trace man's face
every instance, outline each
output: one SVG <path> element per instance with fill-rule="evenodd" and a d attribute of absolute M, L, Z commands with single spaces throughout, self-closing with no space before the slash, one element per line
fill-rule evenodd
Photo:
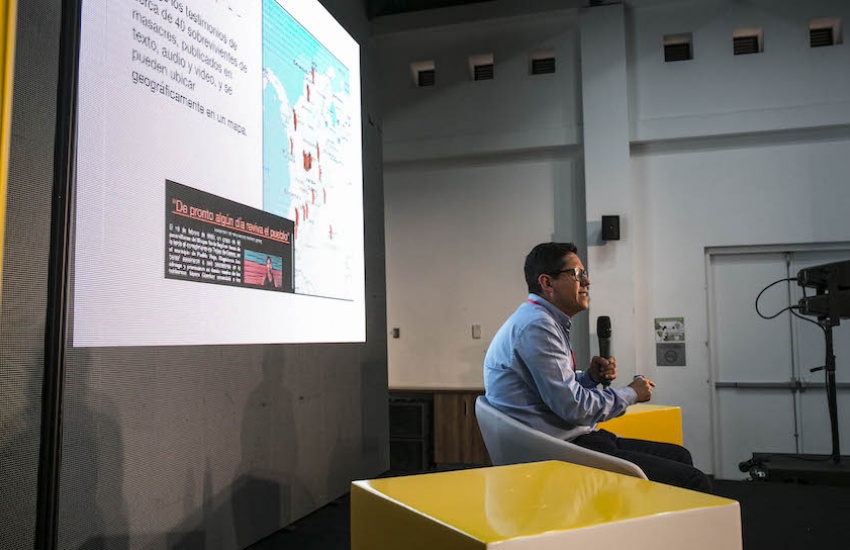
<path fill-rule="evenodd" d="M 571 317 L 579 312 L 589 309 L 589 292 L 590 280 L 582 277 L 580 282 L 574 278 L 574 271 L 563 271 L 576 269 L 583 270 L 584 266 L 576 254 L 568 253 L 563 260 L 562 272 L 551 276 L 541 274 L 541 285 L 544 291 L 545 298 L 559 309 Z"/>

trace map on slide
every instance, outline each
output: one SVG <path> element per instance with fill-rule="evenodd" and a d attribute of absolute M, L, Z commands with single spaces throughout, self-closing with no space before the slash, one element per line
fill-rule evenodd
<path fill-rule="evenodd" d="M 355 200 L 358 196 L 345 161 L 351 156 L 351 109 L 360 107 L 351 103 L 349 70 L 309 33 L 275 0 L 263 0 L 263 210 L 294 221 L 294 293 L 353 300 L 352 241 L 356 231 L 363 231 L 355 222 L 350 209 L 359 208 Z"/>

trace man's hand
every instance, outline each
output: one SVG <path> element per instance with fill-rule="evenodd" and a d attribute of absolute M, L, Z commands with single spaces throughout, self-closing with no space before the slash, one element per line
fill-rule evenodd
<path fill-rule="evenodd" d="M 652 394 L 652 389 L 657 385 L 646 377 L 638 377 L 629 385 L 637 394 L 637 401 L 641 402 L 650 401 Z"/>
<path fill-rule="evenodd" d="M 598 384 L 603 382 L 604 380 L 613 381 L 617 376 L 616 358 L 612 357 L 607 359 L 598 356 L 594 356 L 588 369 L 588 374 L 594 382 Z"/>

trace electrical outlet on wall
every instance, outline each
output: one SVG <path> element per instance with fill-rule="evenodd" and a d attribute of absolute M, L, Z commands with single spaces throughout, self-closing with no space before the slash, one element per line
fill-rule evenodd
<path fill-rule="evenodd" d="M 481 325 L 479 324 L 473 324 L 472 327 L 472 338 L 475 339 L 480 339 L 481 337 Z"/>

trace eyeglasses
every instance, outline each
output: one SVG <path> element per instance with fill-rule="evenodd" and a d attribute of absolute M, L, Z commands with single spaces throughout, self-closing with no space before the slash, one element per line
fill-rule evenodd
<path fill-rule="evenodd" d="M 569 273 L 575 281 L 580 282 L 583 280 L 589 280 L 589 274 L 587 270 L 579 268 L 571 268 L 558 271 L 556 275 L 560 275 L 562 273 Z"/>

